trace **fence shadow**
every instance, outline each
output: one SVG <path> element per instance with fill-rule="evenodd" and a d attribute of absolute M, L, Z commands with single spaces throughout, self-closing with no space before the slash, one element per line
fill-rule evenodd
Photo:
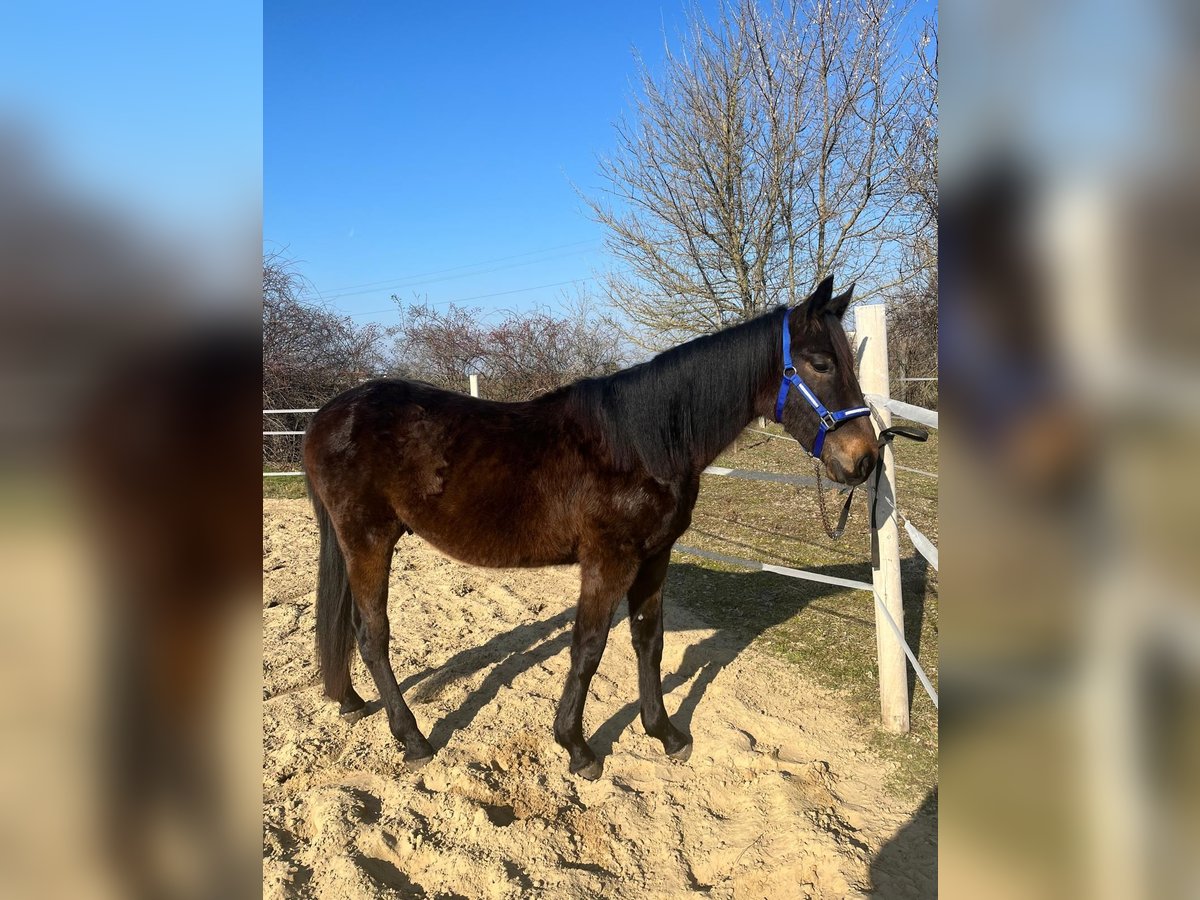
<path fill-rule="evenodd" d="M 918 661 L 922 661 L 921 652 L 921 634 L 925 619 L 926 600 L 929 587 L 929 564 L 918 553 L 901 561 L 901 569 L 904 621 L 902 627 L 905 639 Z M 906 665 L 909 702 L 910 710 L 916 692 L 925 690 L 917 681 L 916 673 L 911 665 Z"/>

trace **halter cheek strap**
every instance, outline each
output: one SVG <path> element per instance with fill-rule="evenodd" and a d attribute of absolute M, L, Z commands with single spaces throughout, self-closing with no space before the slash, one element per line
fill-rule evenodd
<path fill-rule="evenodd" d="M 869 415 L 871 411 L 866 407 L 857 407 L 831 412 L 826 408 L 798 374 L 792 360 L 790 349 L 789 308 L 784 313 L 782 335 L 782 350 L 784 369 L 775 407 L 775 421 L 781 423 L 783 411 L 790 387 L 796 389 L 816 413 L 819 419 L 818 431 L 811 450 L 812 457 L 820 457 L 826 434 L 848 419 Z"/>

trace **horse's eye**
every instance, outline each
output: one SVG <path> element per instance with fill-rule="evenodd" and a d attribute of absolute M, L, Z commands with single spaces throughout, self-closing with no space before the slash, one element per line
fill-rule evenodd
<path fill-rule="evenodd" d="M 833 367 L 831 361 L 827 359 L 818 358 L 811 360 L 810 364 L 815 371 L 822 374 L 830 372 Z"/>

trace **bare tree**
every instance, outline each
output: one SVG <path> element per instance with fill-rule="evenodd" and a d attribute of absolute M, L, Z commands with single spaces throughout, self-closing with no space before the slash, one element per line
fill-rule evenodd
<path fill-rule="evenodd" d="M 905 142 L 898 157 L 902 160 L 900 194 L 907 217 L 905 228 L 896 237 L 903 249 L 902 263 L 907 275 L 888 296 L 889 347 L 895 396 L 931 408 L 937 407 L 938 390 L 937 381 L 904 381 L 916 378 L 937 378 L 938 368 L 938 84 L 936 19 L 927 22 L 919 44 L 918 67 L 908 127 L 900 133 Z"/>
<path fill-rule="evenodd" d="M 663 73 L 657 78 L 644 63 L 631 115 L 617 125 L 618 149 L 599 163 L 604 192 L 588 199 L 596 219 L 608 229 L 608 248 L 624 266 L 605 280 L 606 297 L 641 330 L 640 341 L 654 348 L 755 315 L 771 306 L 803 295 L 811 284 L 835 270 L 840 280 L 861 282 L 860 300 L 897 280 L 894 243 L 907 218 L 900 190 L 916 68 L 910 50 L 896 33 L 910 3 L 894 6 L 884 0 L 812 0 L 791 4 L 739 0 L 723 8 L 713 23 L 694 15 L 678 52 L 668 51 Z"/>

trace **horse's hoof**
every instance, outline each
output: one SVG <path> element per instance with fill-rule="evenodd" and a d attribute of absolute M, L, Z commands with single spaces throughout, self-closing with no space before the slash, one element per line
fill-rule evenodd
<path fill-rule="evenodd" d="M 353 723 L 367 714 L 369 708 L 366 703 L 352 688 L 339 702 L 339 715 L 348 723 Z"/>
<path fill-rule="evenodd" d="M 426 754 L 418 756 L 406 753 L 403 758 L 406 768 L 410 771 L 414 771 L 423 767 L 433 759 L 434 755 L 431 751 Z"/>
<path fill-rule="evenodd" d="M 571 773 L 590 781 L 594 781 L 598 779 L 602 773 L 603 767 L 601 760 L 594 760 L 578 769 L 572 768 Z"/>
<path fill-rule="evenodd" d="M 681 762 L 686 762 L 690 758 L 693 747 L 693 742 L 689 742 L 678 750 L 667 754 L 669 758 Z"/>

